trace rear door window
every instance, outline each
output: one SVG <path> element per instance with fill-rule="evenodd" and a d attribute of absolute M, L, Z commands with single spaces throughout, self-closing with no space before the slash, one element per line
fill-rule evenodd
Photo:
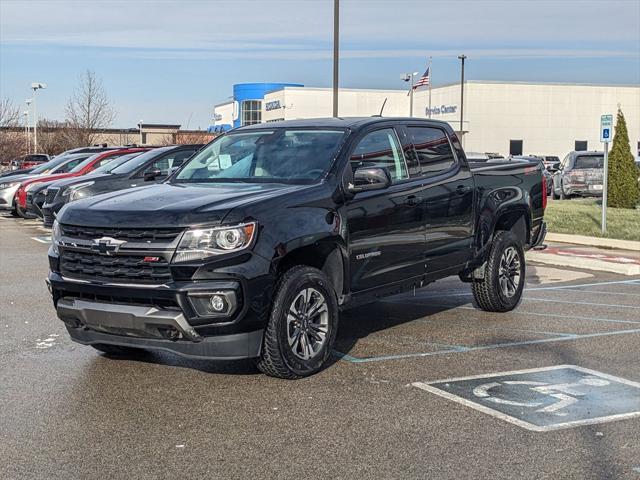
<path fill-rule="evenodd" d="M 456 161 L 448 139 L 445 132 L 439 128 L 427 127 L 413 127 L 408 127 L 409 134 L 419 160 L 422 174 L 429 176 L 437 175 L 454 167 Z"/>

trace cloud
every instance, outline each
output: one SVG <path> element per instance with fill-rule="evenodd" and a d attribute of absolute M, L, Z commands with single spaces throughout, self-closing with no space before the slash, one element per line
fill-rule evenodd
<path fill-rule="evenodd" d="M 463 51 L 459 49 L 435 49 L 427 50 L 419 49 L 385 50 L 377 49 L 373 50 L 343 49 L 340 54 L 341 59 L 370 59 L 431 57 L 438 58 L 452 58 L 464 53 L 471 58 L 504 59 L 567 58 L 625 58 L 640 59 L 640 52 L 590 49 L 589 50 L 541 49 L 471 49 L 467 48 Z M 109 56 L 143 59 L 166 60 L 183 60 L 187 61 L 198 60 L 270 60 L 309 61 L 328 60 L 332 58 L 332 49 L 306 49 L 302 48 L 286 49 L 271 49 L 266 47 L 262 48 L 244 50 L 240 49 L 210 50 L 205 49 L 175 50 L 151 49 L 147 50 L 133 49 L 121 49 L 110 51 Z"/>
<path fill-rule="evenodd" d="M 0 19 L 0 40 L 8 45 L 43 45 L 65 47 L 119 48 L 145 52 L 184 51 L 186 55 L 198 58 L 206 50 L 213 52 L 209 58 L 226 58 L 229 52 L 243 52 L 241 58 L 254 58 L 258 54 L 271 58 L 307 58 L 299 52 L 308 51 L 311 58 L 325 58 L 332 41 L 332 2 L 325 0 L 243 0 L 229 1 L 97 0 L 89 1 L 69 0 L 3 0 L 3 13 Z M 640 50 L 640 2 L 620 0 L 597 1 L 583 0 L 456 0 L 397 0 L 393 2 L 377 0 L 342 0 L 341 5 L 341 42 L 346 58 L 370 58 L 378 51 L 381 57 L 413 50 L 432 51 L 472 47 L 489 52 L 497 52 L 507 46 L 517 55 L 527 55 L 526 51 L 552 52 L 556 51 L 575 52 L 585 51 L 592 56 L 602 56 L 601 52 L 611 52 L 615 55 L 638 54 Z M 602 18 L 607 18 L 607 28 L 603 28 Z M 153 52 L 142 54 L 153 58 Z"/>

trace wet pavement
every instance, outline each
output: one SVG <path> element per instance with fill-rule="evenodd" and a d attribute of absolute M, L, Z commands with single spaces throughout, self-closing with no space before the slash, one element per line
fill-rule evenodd
<path fill-rule="evenodd" d="M 279 380 L 260 375 L 249 361 L 221 363 L 185 360 L 168 354 L 146 354 L 133 358 L 113 359 L 71 342 L 54 312 L 44 283 L 48 232 L 33 222 L 0 217 L 0 479 L 170 478 L 468 478 L 640 478 L 640 419 L 634 415 L 639 399 L 635 385 L 640 383 L 640 278 L 537 265 L 528 270 L 526 296 L 517 311 L 494 315 L 474 309 L 468 286 L 452 277 L 417 291 L 342 313 L 334 362 L 320 374 L 298 381 Z M 541 431 L 532 430 L 483 408 L 538 426 L 592 420 Z M 433 385 L 482 408 L 419 387 Z M 538 382 L 513 387 L 512 381 Z M 558 378 L 560 366 L 571 369 Z"/>

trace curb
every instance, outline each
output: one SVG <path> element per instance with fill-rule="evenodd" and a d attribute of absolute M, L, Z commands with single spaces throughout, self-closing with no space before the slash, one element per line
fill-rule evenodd
<path fill-rule="evenodd" d="M 526 255 L 527 260 L 544 264 L 558 266 L 578 268 L 582 269 L 615 273 L 630 276 L 640 275 L 640 265 L 636 264 L 625 264 L 615 263 L 597 259 L 569 256 L 532 251 L 528 251 Z"/>
<path fill-rule="evenodd" d="M 611 249 L 618 249 L 636 251 L 640 251 L 640 242 L 636 241 L 624 240 L 596 237 L 577 235 L 553 233 L 547 233 L 545 240 L 553 242 L 566 243 L 581 245 L 592 246 Z"/>

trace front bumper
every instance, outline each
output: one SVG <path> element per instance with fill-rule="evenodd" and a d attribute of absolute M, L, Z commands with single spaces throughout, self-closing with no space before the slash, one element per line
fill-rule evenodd
<path fill-rule="evenodd" d="M 26 205 L 24 211 L 26 214 L 31 215 L 38 217 L 42 217 L 41 212 L 39 206 L 35 202 L 36 198 L 34 196 L 31 192 L 27 192 L 26 199 Z"/>
<path fill-rule="evenodd" d="M 64 321 L 71 338 L 76 342 L 87 345 L 96 344 L 104 344 L 147 349 L 168 351 L 185 357 L 211 359 L 235 359 L 254 358 L 259 356 L 262 342 L 263 330 L 207 337 L 200 336 L 195 329 L 191 327 L 179 310 L 161 309 L 153 307 L 114 304 L 76 299 L 63 299 L 57 301 L 57 314 Z"/>
<path fill-rule="evenodd" d="M 57 199 L 52 202 L 45 201 L 40 208 L 40 209 L 45 227 L 51 228 L 55 219 L 56 215 L 61 209 L 65 204 L 65 202 Z"/>
<path fill-rule="evenodd" d="M 14 199 L 15 199 L 15 195 L 18 189 L 19 185 L 14 185 L 16 186 L 0 190 L 0 209 L 7 210 L 13 210 L 15 206 Z"/>
<path fill-rule="evenodd" d="M 203 358 L 247 358 L 259 355 L 263 331 L 267 322 L 272 299 L 273 279 L 268 270 L 270 263 L 258 255 L 240 254 L 237 265 L 222 265 L 212 271 L 205 265 L 195 274 L 188 266 L 174 269 L 172 280 L 162 284 L 118 283 L 92 278 L 83 279 L 63 277 L 60 273 L 59 257 L 51 252 L 49 258 L 51 270 L 47 280 L 59 318 L 65 323 L 73 339 L 81 343 L 107 343 L 117 345 L 168 350 L 181 355 Z M 215 294 L 227 295 L 231 308 L 222 314 L 204 313 L 200 300 Z M 187 272 L 190 278 L 178 279 Z"/>

